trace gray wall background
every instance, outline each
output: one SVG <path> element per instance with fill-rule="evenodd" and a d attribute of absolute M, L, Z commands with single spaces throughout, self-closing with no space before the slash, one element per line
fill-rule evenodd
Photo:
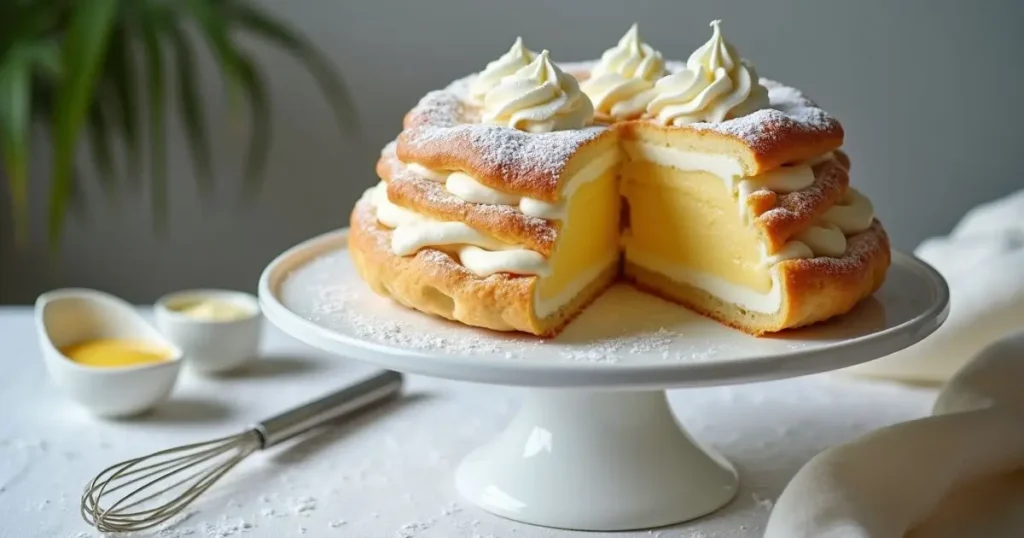
<path fill-rule="evenodd" d="M 274 140 L 265 188 L 255 203 L 240 205 L 233 195 L 245 140 L 227 121 L 220 87 L 208 60 L 201 66 L 220 183 L 215 199 L 198 202 L 186 147 L 177 124 L 170 131 L 171 226 L 163 238 L 152 235 L 146 191 L 126 190 L 108 198 L 90 181 L 86 190 L 87 218 L 72 221 L 57 256 L 46 251 L 43 231 L 47 166 L 44 136 L 36 146 L 34 182 L 36 232 L 29 245 L 17 248 L 11 242 L 8 221 L 0 221 L 0 303 L 30 303 L 41 291 L 62 286 L 94 286 L 142 303 L 174 289 L 202 286 L 253 289 L 261 269 L 278 253 L 304 238 L 345 225 L 350 207 L 364 189 L 377 181 L 372 170 L 379 148 L 397 134 L 402 116 L 422 94 L 478 68 L 505 51 L 518 34 L 534 49 L 549 48 L 557 60 L 596 58 L 636 20 L 644 37 L 667 56 L 683 59 L 710 36 L 709 21 L 721 17 L 726 36 L 767 76 L 798 86 L 841 119 L 847 131 L 846 148 L 853 158 L 853 182 L 872 198 L 898 249 L 910 249 L 926 236 L 945 233 L 970 206 L 1021 189 L 1024 62 L 1024 4 L 1013 1 L 839 1 L 783 0 L 738 2 L 718 0 L 689 1 L 529 0 L 494 2 L 435 0 L 429 2 L 310 0 L 264 0 L 263 4 L 302 30 L 330 55 L 347 79 L 366 127 L 362 144 L 341 137 L 311 79 L 286 56 L 255 43 L 251 47 L 263 64 L 274 104 Z M 2 206 L 6 214 L 7 189 L 0 189 Z"/>

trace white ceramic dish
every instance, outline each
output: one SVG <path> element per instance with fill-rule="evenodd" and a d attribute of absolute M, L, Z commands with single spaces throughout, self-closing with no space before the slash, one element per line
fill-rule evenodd
<path fill-rule="evenodd" d="M 47 368 L 56 385 L 72 399 L 97 415 L 111 417 L 129 416 L 144 412 L 167 398 L 173 389 L 182 364 L 182 350 L 145 321 L 132 305 L 107 293 L 89 289 L 69 288 L 47 292 L 36 299 L 35 320 L 42 354 Z M 151 364 L 111 368 L 84 366 L 71 361 L 58 350 L 62 347 L 93 338 L 119 338 L 147 341 L 164 347 L 172 351 L 171 359 Z"/>
<path fill-rule="evenodd" d="M 456 472 L 456 487 L 464 497 L 486 510 L 517 521 L 562 528 L 609 531 L 656 527 L 700 517 L 726 504 L 737 493 L 737 473 L 726 459 L 695 441 L 674 419 L 663 391 L 668 388 L 742 383 L 824 372 L 875 359 L 915 343 L 936 330 L 949 313 L 949 292 L 942 278 L 928 265 L 895 251 L 886 285 L 852 312 L 832 322 L 767 338 L 754 338 L 624 285 L 613 287 L 557 337 L 547 340 L 470 328 L 408 310 L 376 295 L 359 278 L 346 250 L 346 229 L 316 237 L 282 254 L 265 269 L 259 284 L 260 301 L 268 319 L 293 337 L 324 350 L 399 371 L 473 382 L 532 387 L 519 413 L 496 439 L 465 457 Z"/>
<path fill-rule="evenodd" d="M 261 334 L 262 324 L 261 310 L 257 298 L 249 293 L 228 290 L 196 289 L 176 292 L 163 296 L 155 302 L 154 310 L 157 327 L 172 341 L 184 351 L 186 366 L 200 373 L 222 373 L 237 369 L 247 364 L 257 356 Z M 227 303 L 243 312 L 242 318 L 227 320 L 211 320 L 192 317 L 179 310 L 185 306 L 202 300 L 213 300 Z"/>

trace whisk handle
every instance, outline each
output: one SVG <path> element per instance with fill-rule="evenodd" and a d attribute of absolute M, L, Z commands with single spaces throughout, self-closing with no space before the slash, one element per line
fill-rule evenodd
<path fill-rule="evenodd" d="M 262 442 L 261 448 L 268 448 L 323 423 L 352 413 L 398 393 L 403 383 L 403 377 L 399 372 L 385 371 L 359 383 L 329 394 L 321 398 L 262 421 L 252 428 L 260 434 Z"/>

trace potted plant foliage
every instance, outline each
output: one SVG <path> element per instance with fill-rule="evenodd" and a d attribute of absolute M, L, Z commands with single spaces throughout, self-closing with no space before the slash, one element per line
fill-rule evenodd
<path fill-rule="evenodd" d="M 249 186 L 258 185 L 270 141 L 269 102 L 256 61 L 237 41 L 245 36 L 261 39 L 287 51 L 313 75 L 343 127 L 354 127 L 356 118 L 343 82 L 324 56 L 303 37 L 246 0 L 3 0 L 0 4 L 0 155 L 9 188 L 16 236 L 27 237 L 31 133 L 34 126 L 45 126 L 51 141 L 52 172 L 49 178 L 48 230 L 51 244 L 57 244 L 71 201 L 76 194 L 75 153 L 86 138 L 99 179 L 108 190 L 116 187 L 119 167 L 128 169 L 126 176 L 139 178 L 142 153 L 148 153 L 150 190 L 154 222 L 161 222 L 166 212 L 166 154 L 167 100 L 178 99 L 177 115 L 186 133 L 200 191 L 207 191 L 211 180 L 211 161 L 204 106 L 200 99 L 196 57 L 199 45 L 208 48 L 224 83 L 232 110 L 244 104 L 249 116 L 250 135 L 244 172 Z"/>

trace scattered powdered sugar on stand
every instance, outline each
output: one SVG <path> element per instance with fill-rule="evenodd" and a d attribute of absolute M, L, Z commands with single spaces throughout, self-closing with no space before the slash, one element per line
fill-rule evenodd
<path fill-rule="evenodd" d="M 602 339 L 586 346 L 560 344 L 556 339 L 550 341 L 523 335 L 492 335 L 480 330 L 462 327 L 447 334 L 423 330 L 415 325 L 373 314 L 360 304 L 367 299 L 368 291 L 354 289 L 359 284 L 333 284 L 315 290 L 317 299 L 309 317 L 316 322 L 344 323 L 356 336 L 411 349 L 463 355 L 488 354 L 507 359 L 522 358 L 540 346 L 554 348 L 560 357 L 570 362 L 616 363 L 621 355 L 638 355 L 655 354 L 666 358 L 673 357 L 677 359 L 692 355 L 677 351 L 673 354 L 668 350 L 680 334 L 663 327 L 654 331 Z M 370 298 L 384 303 L 388 300 L 381 298 Z"/>
<path fill-rule="evenodd" d="M 668 353 L 667 349 L 673 343 L 677 334 L 665 328 L 660 328 L 656 332 L 634 335 L 627 335 L 617 338 L 605 340 L 580 348 L 568 348 L 560 352 L 562 356 L 572 361 L 583 362 L 614 363 L 618 361 L 620 356 L 626 354 L 635 355 L 657 352 Z"/>
<path fill-rule="evenodd" d="M 358 276 L 346 251 L 342 249 L 323 254 L 295 270 L 283 282 L 280 293 L 281 300 L 289 309 L 319 326 L 355 338 L 424 353 L 462 357 L 486 357 L 490 360 L 533 361 L 539 360 L 608 365 L 641 361 L 650 363 L 679 362 L 703 362 L 731 355 L 714 339 L 730 329 L 716 326 L 679 308 L 621 285 L 606 291 L 615 314 L 611 319 L 598 313 L 589 317 L 587 311 L 558 337 L 546 339 L 524 334 L 495 332 L 466 326 L 405 308 L 375 293 Z"/>

